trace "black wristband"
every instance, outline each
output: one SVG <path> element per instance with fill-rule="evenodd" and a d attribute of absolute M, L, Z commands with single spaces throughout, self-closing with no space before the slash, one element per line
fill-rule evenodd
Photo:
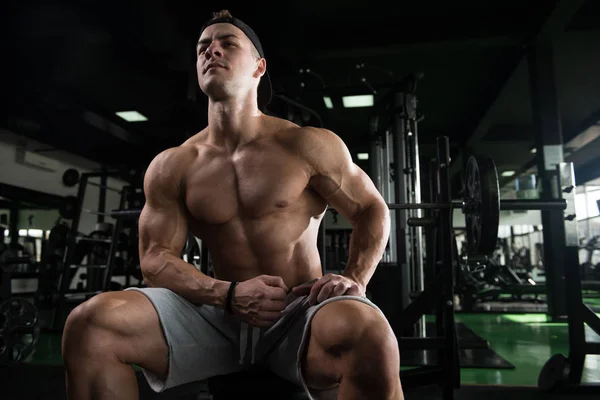
<path fill-rule="evenodd" d="M 233 314 L 232 305 L 233 293 L 236 285 L 239 282 L 233 281 L 230 285 L 227 296 L 226 301 L 226 310 L 228 313 Z"/>

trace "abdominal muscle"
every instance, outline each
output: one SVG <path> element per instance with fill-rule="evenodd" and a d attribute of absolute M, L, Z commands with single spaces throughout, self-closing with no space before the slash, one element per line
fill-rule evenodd
<path fill-rule="evenodd" d="M 203 227 L 198 226 L 194 229 L 196 236 L 204 240 L 210 253 L 216 279 L 227 281 L 244 281 L 262 275 L 280 276 L 289 289 L 293 287 L 322 276 L 321 261 L 316 242 L 321 217 L 317 218 L 309 217 L 310 221 L 306 222 L 306 216 L 294 215 L 283 213 L 275 217 L 244 221 L 236 219 L 220 226 Z"/>

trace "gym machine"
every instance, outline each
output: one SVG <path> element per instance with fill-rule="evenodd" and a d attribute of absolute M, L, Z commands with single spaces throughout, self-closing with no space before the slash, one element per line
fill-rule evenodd
<path fill-rule="evenodd" d="M 455 208 L 461 209 L 465 216 L 467 239 L 467 255 L 473 259 L 489 257 L 495 251 L 497 241 L 500 209 L 513 210 L 564 210 L 567 206 L 565 201 L 501 200 L 497 171 L 492 159 L 481 156 L 473 156 L 468 159 L 464 175 L 464 195 L 462 200 L 452 200 L 452 190 L 449 172 L 450 160 L 449 141 L 447 137 L 438 137 L 436 141 L 436 158 L 431 160 L 429 173 L 431 194 L 430 203 L 419 203 L 420 193 L 417 126 L 419 119 L 415 91 L 420 75 L 411 75 L 392 88 L 379 106 L 371 124 L 373 181 L 395 215 L 392 221 L 390 242 L 378 268 L 396 270 L 395 276 L 400 281 L 394 286 L 400 288 L 401 311 L 399 316 L 391 315 L 382 307 L 398 338 L 400 350 L 437 350 L 437 364 L 401 371 L 401 379 L 405 388 L 426 385 L 437 384 L 442 388 L 444 399 L 452 399 L 454 389 L 460 387 L 460 370 L 454 310 L 454 292 L 458 262 L 458 253 L 453 230 L 453 212 Z M 426 314 L 433 314 L 435 321 L 434 335 L 427 335 L 423 319 Z M 424 273 L 423 242 L 426 246 L 428 276 Z"/>
<path fill-rule="evenodd" d="M 370 152 L 372 179 L 387 204 L 413 204 L 421 202 L 421 178 L 418 137 L 418 123 L 421 118 L 417 111 L 416 87 L 421 75 L 410 75 L 391 89 L 385 98 L 376 107 L 376 113 L 371 120 L 371 148 Z M 410 293 L 423 292 L 424 284 L 423 261 L 423 234 L 421 226 L 411 226 L 406 223 L 409 218 L 422 218 L 424 209 L 418 208 L 394 209 L 394 217 L 391 222 L 391 229 L 396 240 L 390 240 L 382 258 L 383 264 L 401 266 L 401 303 L 404 308 L 410 303 Z M 423 321 L 416 329 L 420 335 L 424 335 L 425 326 Z"/>
<path fill-rule="evenodd" d="M 565 227 L 565 250 L 564 255 L 565 267 L 566 303 L 568 319 L 569 345 L 569 355 L 555 354 L 549 359 L 542 369 L 538 377 L 538 387 L 545 392 L 580 393 L 600 393 L 600 384 L 594 383 L 582 383 L 581 381 L 586 355 L 600 354 L 600 342 L 590 342 L 586 340 L 585 325 L 600 336 L 600 318 L 591 310 L 589 306 L 583 303 L 581 273 L 579 265 L 579 241 L 575 199 L 576 185 L 573 167 L 573 163 L 560 163 L 557 167 L 560 184 L 559 188 L 563 199 L 567 204 L 564 221 Z"/>
<path fill-rule="evenodd" d="M 66 170 L 63 176 L 63 183 L 68 186 L 79 185 L 77 196 L 66 196 L 64 203 L 60 210 L 61 217 L 71 220 L 71 225 L 68 233 L 63 265 L 59 280 L 58 291 L 50 300 L 54 306 L 51 324 L 53 330 L 60 331 L 67 313 L 67 306 L 73 303 L 77 304 L 105 291 L 110 290 L 112 284 L 111 280 L 117 263 L 117 256 L 120 244 L 121 235 L 128 219 L 137 219 L 139 215 L 138 209 L 135 214 L 106 212 L 104 208 L 106 190 L 116 190 L 120 195 L 119 210 L 142 206 L 143 200 L 133 185 L 125 185 L 120 191 L 106 186 L 107 177 L 122 177 L 122 171 L 111 171 L 91 172 L 80 174 L 74 170 Z M 98 224 L 103 224 L 105 216 L 111 217 L 116 220 L 115 226 L 88 237 L 81 237 L 78 233 L 81 216 L 83 212 L 98 215 Z M 100 209 L 96 211 L 84 209 L 83 205 L 88 184 L 100 187 Z M 98 258 L 99 262 L 94 263 L 94 257 L 88 257 L 87 264 L 81 265 L 82 256 L 78 252 L 78 244 L 83 241 L 92 243 L 97 248 L 102 248 L 102 256 Z M 70 285 L 75 270 L 82 267 L 87 269 L 86 286 L 80 290 L 70 291 Z M 90 178 L 101 178 L 101 183 L 90 182 Z"/>
<path fill-rule="evenodd" d="M 0 366 L 20 363 L 28 360 L 34 353 L 40 334 L 40 316 L 36 307 L 25 298 L 12 296 L 11 290 L 12 270 L 13 266 L 28 262 L 30 257 L 10 256 L 5 254 L 0 261 Z"/>
<path fill-rule="evenodd" d="M 401 352 L 406 349 L 437 350 L 437 366 L 426 366 L 400 372 L 404 388 L 436 383 L 442 386 L 445 400 L 453 398 L 453 390 L 460 386 L 458 350 L 453 307 L 455 273 L 453 266 L 453 249 L 451 193 L 449 173 L 450 154 L 448 137 L 437 138 L 437 158 L 432 163 L 436 172 L 431 174 L 432 186 L 437 189 L 432 199 L 435 203 L 425 204 L 421 203 L 420 163 L 418 141 L 418 124 L 420 117 L 417 112 L 416 87 L 421 75 L 410 75 L 392 88 L 376 109 L 380 112 L 371 119 L 372 146 L 371 151 L 373 181 L 394 214 L 391 223 L 391 240 L 382 258 L 382 264 L 378 267 L 394 271 L 392 276 L 399 278 L 400 298 L 396 298 L 396 308 L 387 311 L 400 311 L 399 315 L 391 315 L 384 310 L 398 338 Z M 427 248 L 435 276 L 432 280 L 431 286 L 425 289 L 424 267 L 423 228 L 428 236 L 427 244 L 436 242 L 437 247 L 434 256 L 434 248 Z M 435 309 L 435 336 L 427 335 L 424 315 Z M 378 303 L 378 293 L 374 293 L 374 302 Z M 423 216 L 423 210 L 428 211 L 428 217 Z"/>

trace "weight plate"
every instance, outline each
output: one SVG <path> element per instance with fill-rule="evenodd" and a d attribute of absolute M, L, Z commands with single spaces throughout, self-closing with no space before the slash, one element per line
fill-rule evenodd
<path fill-rule="evenodd" d="M 467 247 L 469 256 L 482 255 L 490 255 L 494 252 L 497 243 L 500 206 L 500 194 L 498 177 L 496 167 L 491 158 L 482 156 L 471 156 L 467 163 L 465 174 L 465 218 L 467 234 Z"/>
<path fill-rule="evenodd" d="M 2 321 L 2 325 L 0 325 L 0 365 L 19 363 L 28 360 L 34 353 L 40 334 L 40 320 L 39 313 L 36 307 L 25 299 L 19 298 L 11 298 L 0 304 L 0 321 Z"/>
<path fill-rule="evenodd" d="M 567 383 L 568 383 L 568 375 L 569 369 L 568 358 L 562 354 L 555 354 L 544 365 L 538 377 L 538 388 L 542 391 L 546 392 L 551 391 Z"/>
<path fill-rule="evenodd" d="M 76 186 L 79 182 L 80 178 L 80 174 L 77 170 L 73 168 L 69 168 L 64 172 L 62 177 L 62 181 L 65 186 L 70 187 Z"/>

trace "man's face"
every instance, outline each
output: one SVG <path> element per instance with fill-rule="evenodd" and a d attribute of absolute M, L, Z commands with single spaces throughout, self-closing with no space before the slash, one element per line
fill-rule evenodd
<path fill-rule="evenodd" d="M 264 59 L 257 60 L 252 51 L 253 45 L 240 29 L 228 23 L 217 23 L 206 28 L 200 37 L 197 47 L 197 73 L 199 85 L 202 91 L 213 99 L 222 99 L 238 95 L 240 92 L 246 92 L 258 84 L 258 80 L 264 73 L 266 65 Z"/>

